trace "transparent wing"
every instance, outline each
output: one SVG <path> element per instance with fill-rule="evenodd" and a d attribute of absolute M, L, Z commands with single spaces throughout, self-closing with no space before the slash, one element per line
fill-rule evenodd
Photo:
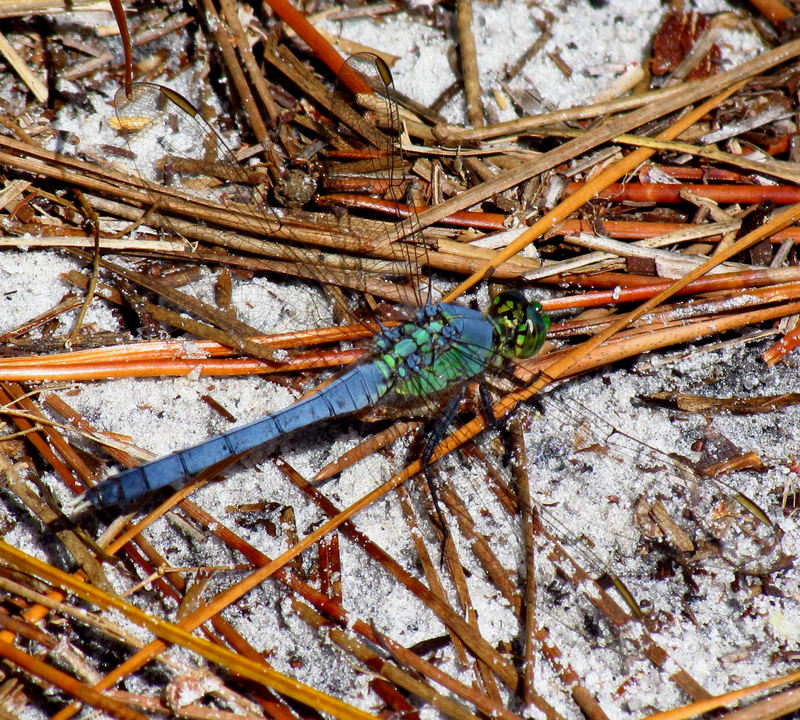
<path fill-rule="evenodd" d="M 336 164 L 335 176 L 326 176 L 324 185 L 327 189 L 345 191 L 330 197 L 327 201 L 356 207 L 357 192 L 380 197 L 384 212 L 394 215 L 395 221 L 384 229 L 375 240 L 381 246 L 395 248 L 395 254 L 405 263 L 415 296 L 415 305 L 420 306 L 436 301 L 429 278 L 430 270 L 427 247 L 417 217 L 418 194 L 409 175 L 402 148 L 403 122 L 391 73 L 385 62 L 373 53 L 360 53 L 349 57 L 338 77 L 333 106 L 334 115 L 341 119 L 338 135 L 350 145 L 347 149 L 331 153 L 329 157 L 349 157 L 349 162 Z M 358 108 L 365 115 L 353 114 L 353 108 Z M 370 120 L 365 129 L 362 118 Z"/>
<path fill-rule="evenodd" d="M 763 473 L 740 474 L 728 482 L 703 472 L 695 461 L 667 453 L 637 438 L 635 418 L 592 413 L 579 399 L 597 380 L 575 381 L 542 400 L 541 414 L 520 410 L 519 424 L 525 428 L 524 474 L 530 482 L 530 507 L 513 490 L 514 478 L 495 458 L 498 448 L 488 437 L 475 449 L 464 449 L 472 470 L 468 480 L 451 468 L 460 462 L 454 456 L 442 462 L 438 478 L 459 478 L 443 494 L 465 538 L 473 538 L 474 560 L 462 555 L 463 564 L 480 563 L 513 608 L 535 603 L 533 633 L 541 645 L 564 654 L 553 666 L 564 671 L 582 647 L 592 657 L 600 677 L 629 678 L 631 696 L 639 683 L 651 683 L 656 696 L 674 694 L 673 704 L 681 701 L 681 691 L 695 692 L 709 681 L 703 667 L 720 662 L 704 637 L 726 638 L 712 648 L 728 648 L 732 658 L 743 648 L 742 613 L 754 612 L 765 583 L 778 593 L 790 597 L 796 584 L 786 572 L 792 563 L 783 545 L 773 485 L 764 481 Z M 673 428 L 650 409 L 635 412 L 640 424 L 645 421 L 651 438 L 656 427 L 664 428 L 667 447 L 680 446 Z M 526 588 L 526 549 L 534 548 L 535 583 Z M 520 533 L 520 514 L 533 517 L 528 544 Z M 583 682 L 597 683 L 585 667 L 574 668 Z M 753 648 L 742 657 L 759 656 L 764 648 Z M 629 691 L 620 685 L 616 703 Z"/>
<path fill-rule="evenodd" d="M 241 165 L 217 133 L 190 102 L 177 93 L 159 85 L 143 83 L 134 85 L 130 96 L 120 90 L 116 97 L 117 127 L 125 136 L 135 168 L 153 201 L 143 222 L 172 231 L 187 240 L 183 258 L 207 264 L 218 262 L 257 271 L 264 270 L 310 279 L 326 287 L 337 285 L 412 306 L 417 296 L 405 287 L 383 279 L 392 274 L 407 276 L 408 262 L 393 260 L 389 252 L 386 260 L 365 259 L 358 251 L 374 244 L 374 228 L 368 220 L 344 224 L 332 223 L 329 217 L 305 213 L 278 211 L 269 200 L 270 173 L 263 169 L 249 169 Z M 352 318 L 352 312 L 346 300 L 335 298 L 340 313 Z M 206 249 L 205 242 L 222 248 L 222 252 Z M 302 183 L 295 172 L 293 182 Z M 288 192 L 284 181 L 281 192 Z"/>

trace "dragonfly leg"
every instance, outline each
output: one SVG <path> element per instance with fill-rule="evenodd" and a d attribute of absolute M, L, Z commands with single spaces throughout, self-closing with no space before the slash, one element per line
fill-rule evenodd
<path fill-rule="evenodd" d="M 494 430 L 499 430 L 504 429 L 508 413 L 497 419 L 494 413 L 492 400 L 487 386 L 485 382 L 479 382 L 479 393 L 481 405 L 481 412 L 484 417 L 488 428 Z"/>
<path fill-rule="evenodd" d="M 479 382 L 479 391 L 481 406 L 481 412 L 489 429 L 496 430 L 504 430 L 508 419 L 516 412 L 516 408 L 509 410 L 505 414 L 498 418 L 494 414 L 493 405 L 488 388 L 484 382 Z M 538 413 L 543 413 L 542 405 L 535 395 L 534 397 L 527 400 L 528 404 L 533 406 Z"/>
<path fill-rule="evenodd" d="M 424 471 L 425 479 L 428 486 L 435 511 L 437 516 L 436 520 L 441 532 L 441 539 L 439 549 L 439 556 L 440 566 L 444 566 L 446 558 L 446 547 L 447 543 L 450 538 L 450 529 L 442 510 L 440 497 L 437 480 L 434 476 L 430 465 L 424 465 Z"/>
<path fill-rule="evenodd" d="M 441 502 L 437 481 L 431 469 L 430 460 L 436 448 L 444 437 L 453 421 L 456 415 L 464 392 L 459 392 L 452 397 L 445 407 L 442 413 L 436 419 L 431 430 L 426 439 L 421 458 L 421 463 L 437 517 L 437 521 L 442 533 L 442 539 L 440 547 L 440 564 L 444 564 L 445 554 L 445 546 L 450 535 L 449 527 L 442 511 Z"/>

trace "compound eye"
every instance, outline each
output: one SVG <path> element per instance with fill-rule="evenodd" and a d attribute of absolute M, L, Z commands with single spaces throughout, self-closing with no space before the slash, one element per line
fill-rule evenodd
<path fill-rule="evenodd" d="M 517 322 L 521 321 L 528 303 L 522 294 L 516 291 L 504 291 L 499 293 L 492 298 L 488 313 L 491 318 L 517 318 Z"/>
<path fill-rule="evenodd" d="M 543 312 L 541 304 L 534 300 L 525 307 L 525 323 L 519 327 L 515 353 L 518 358 L 530 358 L 541 349 L 550 326 L 550 317 Z"/>

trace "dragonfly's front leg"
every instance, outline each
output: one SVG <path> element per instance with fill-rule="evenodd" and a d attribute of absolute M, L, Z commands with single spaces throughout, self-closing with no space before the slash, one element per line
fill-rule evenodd
<path fill-rule="evenodd" d="M 508 410 L 502 415 L 499 418 L 495 416 L 491 397 L 487 385 L 484 381 L 479 381 L 479 393 L 481 405 L 481 413 L 485 420 L 487 427 L 493 430 L 504 430 L 506 426 L 508 419 L 516 412 L 517 406 Z M 534 396 L 526 401 L 528 405 L 532 405 L 537 412 L 541 414 L 543 410 L 542 406 L 537 396 Z"/>
<path fill-rule="evenodd" d="M 508 412 L 499 418 L 495 416 L 491 397 L 487 385 L 482 380 L 479 384 L 479 393 L 481 404 L 481 410 L 488 428 L 495 430 L 500 430 L 505 426 L 505 422 L 508 416 Z"/>

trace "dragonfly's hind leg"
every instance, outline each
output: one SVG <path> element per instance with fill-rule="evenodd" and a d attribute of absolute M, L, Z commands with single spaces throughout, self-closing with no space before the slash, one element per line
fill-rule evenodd
<path fill-rule="evenodd" d="M 449 526 L 442 511 L 440 494 L 437 481 L 432 472 L 430 462 L 432 456 L 436 448 L 447 433 L 457 413 L 463 396 L 463 391 L 454 395 L 434 422 L 431 430 L 426 438 L 421 457 L 421 463 L 437 517 L 437 522 L 442 534 L 442 538 L 440 546 L 440 564 L 444 564 L 445 554 L 445 547 L 450 536 Z"/>
<path fill-rule="evenodd" d="M 449 529 L 441 509 L 441 500 L 436 480 L 431 471 L 430 460 L 436 448 L 447 433 L 455 418 L 464 395 L 463 391 L 457 393 L 452 397 L 434 422 L 433 426 L 426 439 L 421 458 L 421 462 L 437 516 L 438 523 L 443 534 L 442 551 L 449 533 Z M 504 427 L 506 417 L 495 418 L 491 397 L 485 383 L 481 382 L 479 388 L 481 411 L 489 428 L 498 429 Z"/>
<path fill-rule="evenodd" d="M 426 481 L 431 495 L 442 537 L 440 557 L 443 563 L 445 557 L 444 552 L 450 533 L 449 527 L 442 511 L 442 502 L 437 480 L 434 476 L 429 463 L 436 448 L 445 436 L 453 422 L 465 393 L 459 392 L 452 397 L 436 419 L 430 432 L 426 438 L 421 457 L 421 461 Z M 481 412 L 489 428 L 500 430 L 505 427 L 508 414 L 498 418 L 494 415 L 492 399 L 485 383 L 479 382 L 479 391 Z"/>
<path fill-rule="evenodd" d="M 421 462 L 426 471 L 430 463 L 430 460 L 436 448 L 445 436 L 457 413 L 463 396 L 463 392 L 459 392 L 453 396 L 433 423 L 431 430 L 426 438 L 422 453 Z"/>

